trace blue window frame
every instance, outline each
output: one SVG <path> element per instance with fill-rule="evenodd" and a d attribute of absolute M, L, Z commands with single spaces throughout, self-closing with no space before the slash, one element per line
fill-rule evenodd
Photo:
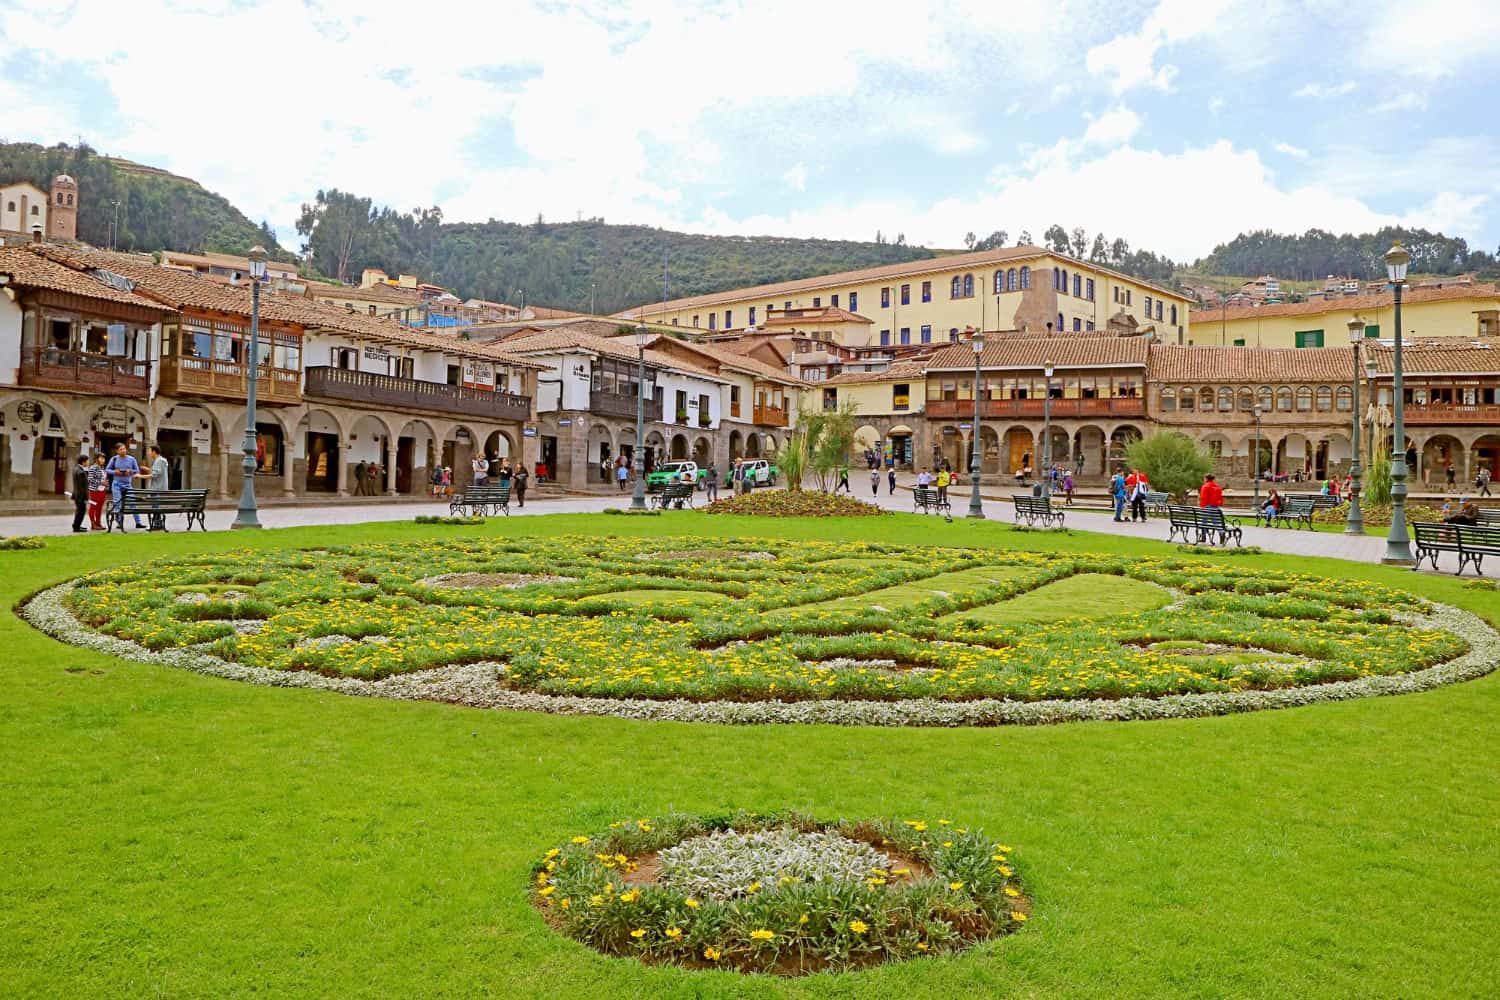
<path fill-rule="evenodd" d="M 1062 313 L 1058 313 L 1054 330 L 1060 333 L 1064 328 L 1064 318 Z"/>
<path fill-rule="evenodd" d="M 900 286 L 900 301 L 902 305 L 908 305 L 910 301 L 910 284 L 904 284 Z"/>
<path fill-rule="evenodd" d="M 1073 277 L 1072 295 L 1075 297 L 1082 297 L 1082 280 L 1081 276 L 1075 273 Z"/>
<path fill-rule="evenodd" d="M 1031 278 L 1029 265 L 1021 267 L 1019 276 L 1020 280 L 1020 288 L 1024 290 L 1031 288 Z"/>
<path fill-rule="evenodd" d="M 821 308 L 821 297 L 813 297 L 812 304 L 814 308 Z"/>
<path fill-rule="evenodd" d="M 709 315 L 709 330 L 717 330 L 717 313 L 712 311 Z"/>
<path fill-rule="evenodd" d="M 732 328 L 732 310 L 725 310 L 724 319 L 724 329 L 728 330 Z"/>
<path fill-rule="evenodd" d="M 880 346 L 890 346 L 890 336 L 891 332 L 888 328 L 880 331 Z"/>
<path fill-rule="evenodd" d="M 831 305 L 834 309 L 839 307 L 839 294 L 835 293 L 831 295 Z"/>
<path fill-rule="evenodd" d="M 881 289 L 881 308 L 887 308 L 890 306 L 890 289 L 888 286 Z"/>
<path fill-rule="evenodd" d="M 1152 297 L 1148 295 L 1144 297 L 1144 310 L 1147 319 L 1151 318 L 1152 314 Z"/>
<path fill-rule="evenodd" d="M 900 338 L 899 342 L 903 345 L 909 345 L 911 342 L 911 335 L 910 328 L 901 328 L 899 336 Z"/>
<path fill-rule="evenodd" d="M 748 322 L 750 326 L 754 326 L 756 323 L 756 306 L 749 306 L 749 317 Z"/>
<path fill-rule="evenodd" d="M 932 343 L 932 327 L 929 325 L 924 325 L 920 327 L 920 342 L 924 344 Z"/>
<path fill-rule="evenodd" d="M 997 270 L 993 276 L 993 290 L 994 294 L 999 294 L 1005 291 L 1005 272 L 1002 270 Z"/>
<path fill-rule="evenodd" d="M 858 293 L 851 291 L 848 298 L 848 310 L 851 312 L 856 312 L 858 308 Z"/>
<path fill-rule="evenodd" d="M 967 274 L 963 276 L 963 297 L 972 297 L 974 294 L 974 280 L 972 274 Z"/>
<path fill-rule="evenodd" d="M 1086 297 L 1089 301 L 1093 301 L 1095 298 L 1095 280 L 1091 278 L 1086 281 Z"/>
<path fill-rule="evenodd" d="M 921 302 L 931 302 L 931 280 L 927 281 L 923 281 L 921 289 Z"/>
<path fill-rule="evenodd" d="M 1175 325 L 1178 323 L 1178 306 L 1174 303 L 1170 309 L 1170 322 Z"/>
<path fill-rule="evenodd" d="M 958 343 L 960 338 L 959 331 L 955 326 L 954 328 L 950 328 L 949 335 L 949 339 L 950 343 Z"/>
<path fill-rule="evenodd" d="M 1081 318 L 1075 317 L 1072 322 L 1073 323 L 1072 328 L 1074 332 L 1080 332 L 1082 328 L 1082 323 Z"/>
<path fill-rule="evenodd" d="M 950 290 L 950 298 L 955 299 L 959 298 L 961 294 L 961 286 L 960 277 L 956 275 L 951 279 Z"/>
<path fill-rule="evenodd" d="M 1017 274 L 1016 269 L 1012 268 L 1007 271 L 1007 291 L 1013 291 L 1017 290 Z"/>

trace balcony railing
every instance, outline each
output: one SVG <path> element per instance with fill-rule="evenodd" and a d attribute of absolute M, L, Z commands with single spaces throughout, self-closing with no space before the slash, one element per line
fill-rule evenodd
<path fill-rule="evenodd" d="M 146 399 L 149 394 L 151 361 L 97 355 L 79 351 L 63 350 L 43 345 L 36 345 L 23 350 L 18 382 L 24 386 L 113 395 Z"/>
<path fill-rule="evenodd" d="M 590 396 L 590 410 L 592 414 L 634 419 L 637 412 L 637 397 L 632 394 L 624 394 L 592 389 Z M 656 399 L 646 399 L 644 405 L 644 419 L 661 422 L 663 409 L 662 402 Z"/>
<path fill-rule="evenodd" d="M 1116 416 L 1141 417 L 1145 415 L 1144 399 L 1139 397 L 1113 397 L 1092 399 L 1052 399 L 1051 404 L 1051 416 L 1055 418 Z M 1024 399 L 980 400 L 981 418 L 1043 418 L 1045 399 Z M 961 419 L 972 418 L 974 411 L 974 400 L 942 400 L 928 399 L 926 403 L 926 415 L 933 419 Z"/>
<path fill-rule="evenodd" d="M 523 395 L 323 366 L 314 366 L 306 369 L 306 393 L 310 396 L 457 415 L 471 416 L 503 421 L 525 422 L 531 417 L 531 397 Z"/>
<path fill-rule="evenodd" d="M 753 407 L 752 422 L 757 425 L 783 427 L 788 426 L 788 414 L 784 408 L 757 405 Z"/>
<path fill-rule="evenodd" d="M 182 395 L 244 400 L 247 394 L 246 367 L 237 361 L 180 355 L 163 359 L 159 391 L 165 395 Z M 301 401 L 301 371 L 261 366 L 257 380 L 257 402 L 272 404 L 294 404 Z"/>
<path fill-rule="evenodd" d="M 1500 405 L 1486 404 L 1431 404 L 1423 406 L 1408 403 L 1404 409 L 1404 420 L 1409 425 L 1464 424 L 1500 424 Z"/>

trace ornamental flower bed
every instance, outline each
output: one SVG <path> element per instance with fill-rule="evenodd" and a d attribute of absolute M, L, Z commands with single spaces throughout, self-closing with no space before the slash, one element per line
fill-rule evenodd
<path fill-rule="evenodd" d="M 725 722 L 785 721 L 947 725 L 1198 715 L 1421 688 L 1489 671 L 1496 661 L 1496 633 L 1471 615 L 1375 584 L 1186 559 L 1026 553 L 809 541 L 567 537 L 532 540 L 488 537 L 237 553 L 112 568 L 42 595 L 26 615 L 56 636 L 118 654 L 258 681 L 487 706 Z M 1009 607 L 1023 603 L 1062 610 L 1055 620 L 1006 620 Z M 1116 604 L 1144 591 L 1151 600 L 1134 612 Z M 1094 590 L 1067 596 L 1076 576 L 1094 581 Z"/>
<path fill-rule="evenodd" d="M 726 497 L 701 508 L 705 514 L 737 514 L 768 517 L 827 517 L 880 516 L 892 513 L 877 506 L 849 496 L 835 495 L 816 491 L 768 490 Z"/>
<path fill-rule="evenodd" d="M 964 949 L 979 941 L 1019 929 L 1033 908 L 1022 889 L 1009 846 L 945 818 L 822 822 L 793 813 L 762 815 L 744 812 L 720 817 L 677 816 L 616 822 L 598 834 L 577 836 L 548 850 L 533 868 L 532 898 L 550 925 L 570 937 L 606 954 L 636 957 L 645 962 L 790 975 L 858 967 Z"/>

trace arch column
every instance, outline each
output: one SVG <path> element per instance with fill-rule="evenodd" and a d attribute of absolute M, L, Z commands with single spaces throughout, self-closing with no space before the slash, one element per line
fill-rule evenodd
<path fill-rule="evenodd" d="M 394 497 L 398 495 L 396 487 L 397 441 L 397 435 L 388 432 L 386 439 L 385 473 L 387 484 L 386 495 Z"/>
<path fill-rule="evenodd" d="M 231 495 L 229 491 L 229 452 L 222 444 L 219 450 L 218 487 L 218 492 L 221 497 L 227 498 Z"/>
<path fill-rule="evenodd" d="M 348 444 L 341 431 L 338 443 L 338 459 L 336 463 L 336 496 L 345 497 L 349 496 L 347 479 L 349 468 L 344 458 Z"/>

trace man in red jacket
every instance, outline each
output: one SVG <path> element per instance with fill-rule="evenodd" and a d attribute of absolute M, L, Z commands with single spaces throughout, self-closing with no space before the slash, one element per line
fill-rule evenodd
<path fill-rule="evenodd" d="M 1223 490 L 1216 482 L 1213 474 L 1206 474 L 1204 482 L 1200 488 L 1198 497 L 1200 506 L 1220 508 L 1223 504 Z"/>

